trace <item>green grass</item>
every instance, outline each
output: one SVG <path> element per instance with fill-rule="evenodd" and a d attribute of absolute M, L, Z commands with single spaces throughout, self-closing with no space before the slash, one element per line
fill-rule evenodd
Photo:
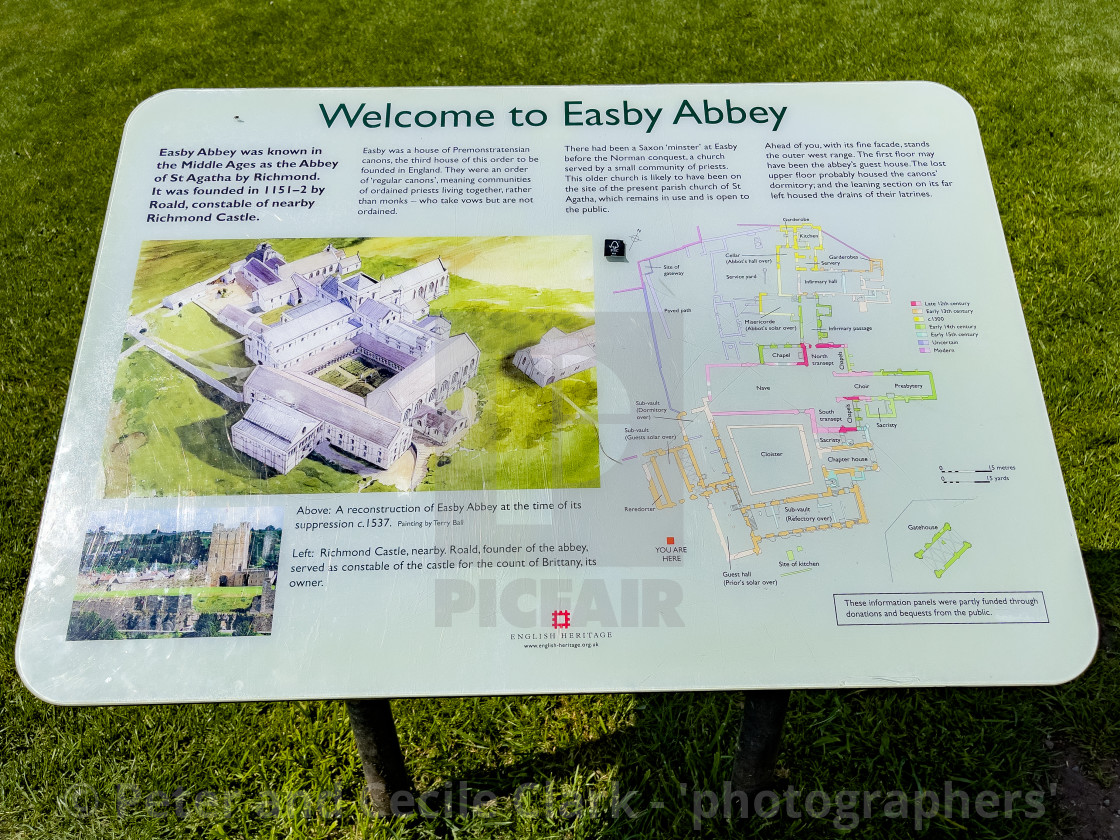
<path fill-rule="evenodd" d="M 188 304 L 174 313 L 160 308 L 148 318 L 150 336 L 190 352 L 204 351 L 240 338 L 238 334 L 220 324 L 207 312 L 196 304 Z"/>
<path fill-rule="evenodd" d="M 227 612 L 249 608 L 254 597 L 261 594 L 261 587 L 255 587 L 168 587 L 161 589 L 112 590 L 108 592 L 82 593 L 76 594 L 74 600 L 81 601 L 91 598 L 111 597 L 116 598 L 144 597 L 152 595 L 192 595 L 192 606 L 199 612 Z"/>
<path fill-rule="evenodd" d="M 364 241 L 353 246 L 358 250 L 403 255 L 408 259 L 393 256 L 391 265 L 406 267 L 440 257 L 459 275 L 479 282 L 537 288 L 556 286 L 571 288 L 590 288 L 592 272 L 592 244 L 589 237 L 575 236 L 504 236 L 452 237 L 431 235 L 420 238 L 380 238 Z"/>
<path fill-rule="evenodd" d="M 246 357 L 241 343 L 237 343 L 209 349 L 197 354 L 198 358 L 215 365 L 239 368 L 252 368 L 252 362 Z M 220 375 L 216 378 L 225 378 Z"/>
<path fill-rule="evenodd" d="M 289 305 L 285 305 L 261 314 L 261 320 L 262 324 L 269 326 L 280 322 L 284 313 L 293 307 Z"/>
<path fill-rule="evenodd" d="M 782 819 L 739 832 L 717 819 L 693 833 L 687 792 L 727 779 L 737 699 L 724 693 L 419 700 L 395 702 L 405 753 L 421 790 L 464 779 L 503 794 L 495 805 L 466 816 L 386 826 L 355 812 L 362 777 L 340 704 L 309 702 L 71 709 L 51 707 L 30 695 L 14 672 L 12 648 L 122 128 L 134 105 L 162 89 L 177 87 L 630 83 L 931 79 L 960 91 L 976 112 L 1103 633 L 1100 652 L 1087 673 L 1065 687 L 1026 689 L 806 691 L 795 693 L 779 766 L 790 785 L 829 791 L 939 788 L 948 780 L 971 791 L 1044 790 L 1046 815 L 935 824 L 929 836 L 1051 838 L 1061 825 L 1048 790 L 1058 758 L 1046 742 L 1076 744 L 1093 768 L 1120 754 L 1120 419 L 1115 409 L 1120 392 L 1120 284 L 1115 265 L 1120 236 L 1120 60 L 1120 18 L 1101 0 L 816 2 L 606 3 L 476 2 L 439 10 L 411 0 L 366 8 L 340 2 L 243 4 L 214 0 L 179 6 L 142 0 L 125 5 L 12 2 L 0 6 L 0 182 L 6 187 L 0 234 L 5 297 L 0 409 L 3 479 L 0 489 L 0 836 L 16 838 L 359 837 L 834 837 L 830 821 Z M 545 785 L 526 803 L 540 806 L 544 793 L 607 792 L 615 780 L 642 803 L 665 802 L 636 819 L 513 813 L 510 794 L 523 782 Z M 206 253 L 202 264 L 165 242 L 144 249 L 161 257 L 131 310 L 148 309 L 188 276 L 222 271 L 256 244 L 237 239 Z M 911 837 L 913 821 L 876 817 L 863 822 L 852 837 Z M 160 796 L 182 787 L 193 797 L 182 818 L 152 815 Z M 207 412 L 196 387 L 167 384 L 190 412 Z M 203 790 L 234 798 L 230 808 L 197 808 L 192 799 Z M 339 818 L 302 806 L 341 794 Z M 327 469 L 295 480 L 331 487 Z M 176 458 L 172 440 L 152 463 Z"/>
<path fill-rule="evenodd" d="M 218 379 L 225 379 L 228 374 L 213 367 L 249 368 L 252 364 L 245 355 L 240 335 L 222 325 L 197 304 L 187 304 L 173 314 L 160 308 L 146 318 L 150 326 L 149 335 L 169 345 L 169 349 L 200 367 Z"/>
<path fill-rule="evenodd" d="M 554 388 L 540 388 L 510 362 L 516 350 L 538 343 L 542 335 L 553 326 L 570 333 L 594 322 L 581 312 L 593 309 L 592 293 L 561 289 L 540 290 L 470 281 L 453 275 L 451 292 L 437 301 L 455 332 L 467 332 L 481 349 L 479 372 L 469 385 L 478 394 L 481 419 L 468 433 L 448 465 L 431 472 L 421 486 L 426 489 L 450 489 L 467 486 L 493 488 L 598 487 L 598 433 L 593 421 L 597 415 L 594 370 L 586 371 L 556 384 Z M 563 394 L 582 408 L 592 420 L 583 419 L 559 394 Z"/>
<path fill-rule="evenodd" d="M 107 496 L 163 496 L 179 494 L 217 495 L 253 493 L 349 492 L 357 490 L 357 476 L 335 470 L 315 459 L 306 459 L 285 476 L 276 473 L 234 450 L 229 442 L 231 426 L 243 415 L 244 406 L 218 404 L 219 396 L 148 349 L 133 352 L 119 367 L 114 393 L 122 408 L 118 421 L 109 426 L 106 443 Z M 125 447 L 113 447 L 127 438 L 133 442 L 124 468 Z"/>
<path fill-rule="evenodd" d="M 194 241 L 147 241 L 141 249 L 134 285 L 130 312 L 137 314 L 158 305 L 169 294 L 224 271 L 233 263 L 246 257 L 259 243 L 256 239 L 210 240 L 201 245 Z M 272 246 L 289 261 L 321 251 L 330 240 L 306 239 L 270 239 Z"/>
<path fill-rule="evenodd" d="M 421 486 L 425 489 L 453 489 L 465 486 L 484 486 L 492 489 L 566 487 L 597 487 L 599 483 L 598 436 L 596 426 L 583 418 L 555 392 L 565 393 L 594 419 L 596 414 L 594 370 L 585 371 L 557 384 L 552 388 L 540 388 L 509 364 L 491 363 L 471 385 L 479 395 L 483 417 L 467 434 L 456 451 L 450 452 L 451 464 L 430 473 Z"/>
<path fill-rule="evenodd" d="M 344 390 L 363 398 L 374 390 L 371 386 L 363 382 L 357 381 L 346 386 Z"/>
<path fill-rule="evenodd" d="M 336 387 L 344 387 L 348 384 L 353 381 L 353 378 L 348 376 L 344 372 L 332 367 L 318 374 L 317 377 L 325 382 Z"/>
<path fill-rule="evenodd" d="M 337 365 L 345 372 L 356 378 L 362 377 L 368 370 L 372 369 L 371 365 L 366 364 L 362 359 L 355 357 Z"/>
<path fill-rule="evenodd" d="M 375 255 L 370 256 L 362 255 L 361 270 L 367 275 L 376 279 L 383 275 L 391 277 L 418 265 L 419 261 L 405 258 L 380 255 Z M 369 240 L 364 240 L 347 250 L 347 254 L 361 253 L 363 245 L 371 244 Z"/>

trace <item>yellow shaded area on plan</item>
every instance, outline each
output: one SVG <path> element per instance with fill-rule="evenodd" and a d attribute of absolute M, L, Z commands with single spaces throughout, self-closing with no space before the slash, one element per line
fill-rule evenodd
<path fill-rule="evenodd" d="M 702 406 L 692 411 L 703 415 L 724 474 L 716 480 L 709 481 L 703 471 L 684 422 L 689 412 L 682 412 L 677 416 L 683 443 L 666 449 L 658 448 L 641 453 L 648 460 L 642 464 L 654 507 L 661 510 L 703 500 L 708 506 L 715 528 L 730 560 L 761 553 L 763 541 L 809 533 L 822 532 L 865 524 L 869 521 L 858 483 L 862 479 L 863 467 L 820 468 L 826 486 L 823 491 L 781 496 L 757 502 L 745 501 L 718 427 L 706 399 Z M 748 546 L 733 548 L 724 528 L 726 515 L 737 516 L 746 529 Z M 684 496 L 675 500 L 662 466 L 662 461 L 684 487 Z M 868 441 L 837 448 L 853 450 L 871 448 Z M 878 470 L 878 464 L 870 464 L 867 469 Z"/>

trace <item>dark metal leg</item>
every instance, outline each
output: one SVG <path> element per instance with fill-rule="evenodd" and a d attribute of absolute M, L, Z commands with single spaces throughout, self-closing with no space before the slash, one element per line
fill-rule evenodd
<path fill-rule="evenodd" d="M 743 715 L 732 772 L 732 790 L 743 792 L 749 799 L 772 783 L 774 767 L 781 740 L 781 735 L 790 695 L 790 690 L 757 690 L 745 692 Z"/>
<path fill-rule="evenodd" d="M 401 797 L 410 808 L 414 801 L 411 779 L 406 767 L 388 699 L 346 700 L 346 705 L 356 743 L 361 760 L 371 807 L 374 812 L 387 817 L 395 815 L 391 806 L 394 794 L 406 792 L 408 797 Z"/>

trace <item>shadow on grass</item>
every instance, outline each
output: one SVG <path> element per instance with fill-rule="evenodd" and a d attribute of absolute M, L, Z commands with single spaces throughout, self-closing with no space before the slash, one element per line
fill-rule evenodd
<path fill-rule="evenodd" d="M 177 428 L 176 432 L 185 452 L 211 466 L 218 472 L 228 475 L 228 479 L 219 476 L 213 480 L 220 487 L 227 482 L 241 482 L 251 485 L 277 474 L 265 465 L 237 452 L 232 446 L 231 435 L 232 426 L 241 419 L 245 406 L 241 404 L 232 404 L 227 409 L 227 414 L 194 422 Z M 187 488 L 196 492 L 203 492 L 203 488 L 191 486 Z M 251 487 L 239 491 L 229 488 L 229 492 L 247 492 Z"/>
<path fill-rule="evenodd" d="M 634 720 L 613 731 L 551 750 L 535 752 L 508 763 L 461 764 L 456 771 L 421 793 L 423 815 L 437 823 L 436 834 L 453 835 L 460 820 L 483 815 L 487 798 L 511 797 L 518 813 L 564 822 L 593 816 L 606 836 L 661 836 L 672 824 L 674 833 L 691 825 L 691 791 L 700 786 L 719 791 L 730 776 L 730 764 L 737 738 L 741 706 L 738 693 L 702 693 L 679 692 L 636 695 Z M 557 718 L 569 711 L 561 698 L 551 698 L 558 704 L 554 711 Z M 483 700 L 475 713 L 483 712 L 488 701 Z M 524 698 L 531 703 L 545 698 Z"/>
<path fill-rule="evenodd" d="M 1088 668 L 1077 678 L 1065 684 L 1039 690 L 1040 704 L 1048 713 L 1055 736 L 1084 749 L 1093 763 L 1098 765 L 1120 757 L 1120 574 L 1120 550 L 1087 549 L 1083 553 L 1099 627 L 1099 638 L 1097 652 Z"/>
<path fill-rule="evenodd" d="M 449 811 L 465 815 L 473 810 L 471 804 L 479 794 L 485 793 L 502 797 L 511 796 L 532 787 L 545 787 L 549 778 L 565 775 L 576 765 L 590 770 L 604 769 L 618 762 L 622 757 L 640 752 L 643 733 L 635 728 L 606 734 L 596 739 L 552 751 L 539 753 L 529 758 L 506 765 L 489 764 L 467 769 L 426 792 L 421 792 L 427 807 L 433 811 Z"/>

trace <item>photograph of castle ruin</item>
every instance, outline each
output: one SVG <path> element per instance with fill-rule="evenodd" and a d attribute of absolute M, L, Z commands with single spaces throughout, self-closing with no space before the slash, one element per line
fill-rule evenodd
<path fill-rule="evenodd" d="M 473 237 L 319 240 L 205 240 L 146 242 L 142 248 L 118 365 L 103 456 L 104 497 L 428 490 L 520 489 L 598 486 L 597 394 L 594 363 L 594 303 L 590 238 L 567 237 Z"/>
<path fill-rule="evenodd" d="M 85 534 L 78 579 L 67 635 L 67 640 L 94 640 L 269 635 L 272 631 L 279 554 L 282 534 L 282 509 L 268 507 L 250 510 L 154 511 L 103 515 Z"/>

